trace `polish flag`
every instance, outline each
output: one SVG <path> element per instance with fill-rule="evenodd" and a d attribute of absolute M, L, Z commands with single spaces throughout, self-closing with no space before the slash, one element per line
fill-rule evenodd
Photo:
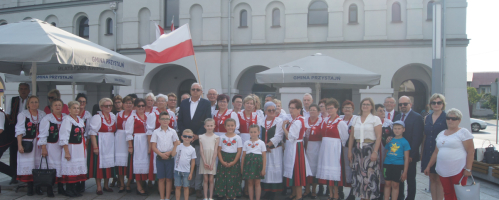
<path fill-rule="evenodd" d="M 181 58 L 189 56 L 194 55 L 194 51 L 190 31 L 187 23 L 174 31 L 167 34 L 162 35 L 155 41 L 151 45 L 146 45 L 142 47 L 146 53 L 146 57 L 145 62 L 150 63 L 167 63 L 175 61 Z"/>
<path fill-rule="evenodd" d="M 156 28 L 156 39 L 157 39 L 162 35 L 164 34 L 164 29 L 155 22 L 154 21 Z"/>

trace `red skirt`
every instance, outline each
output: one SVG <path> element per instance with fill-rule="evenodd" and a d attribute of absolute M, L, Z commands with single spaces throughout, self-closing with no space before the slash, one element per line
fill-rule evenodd
<path fill-rule="evenodd" d="M 79 175 L 62 175 L 62 177 L 60 178 L 58 178 L 58 183 L 76 183 L 88 180 L 86 174 L 81 174 Z"/>
<path fill-rule="evenodd" d="M 33 175 L 18 175 L 16 179 L 22 182 L 27 182 L 25 183 L 32 182 L 33 182 Z"/>
<path fill-rule="evenodd" d="M 124 167 L 123 173 L 124 172 L 128 179 L 134 179 L 138 181 L 144 181 L 148 180 L 148 175 L 150 174 L 134 174 L 133 171 L 133 153 L 128 155 L 128 167 Z"/>
<path fill-rule="evenodd" d="M 293 173 L 293 177 L 292 179 L 286 178 L 286 185 L 287 187 L 296 186 L 306 186 L 307 182 L 306 174 L 306 170 L 305 155 L 303 146 L 303 142 L 298 142 L 296 148 L 295 160 L 294 164 Z"/>
<path fill-rule="evenodd" d="M 149 169 L 148 179 L 151 180 L 155 180 L 154 167 L 154 162 L 155 158 L 154 156 L 154 152 L 151 150 L 150 156 Z"/>

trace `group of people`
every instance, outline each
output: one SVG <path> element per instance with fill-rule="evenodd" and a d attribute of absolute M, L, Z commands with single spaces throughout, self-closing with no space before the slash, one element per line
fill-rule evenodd
<path fill-rule="evenodd" d="M 426 116 L 422 116 L 411 109 L 413 103 L 409 97 L 403 96 L 398 99 L 399 111 L 395 111 L 396 101 L 393 97 L 387 97 L 383 104 L 375 104 L 371 97 L 360 100 L 359 115 L 355 115 L 355 105 L 350 99 L 342 103 L 333 98 L 323 99 L 314 105 L 311 94 L 305 94 L 302 99 L 293 99 L 287 103 L 289 114 L 285 112 L 280 101 L 271 95 L 266 96 L 263 103 L 257 95 L 236 95 L 232 98 L 213 89 L 208 90 L 207 99 L 202 98 L 203 87 L 195 82 L 191 87 L 190 94 L 183 94 L 178 108 L 177 97 L 173 92 L 167 95 L 149 93 L 142 99 L 133 94 L 125 97 L 103 98 L 90 114 L 86 109 L 87 97 L 79 93 L 75 100 L 64 105 L 57 90 L 49 91 L 49 105 L 43 110 L 39 110 L 39 99 L 35 96 L 29 96 L 29 85 L 21 83 L 19 87 L 20 96 L 13 98 L 5 114 L 0 116 L 4 126 L 2 138 L 7 138 L 6 130 L 14 123 L 12 139 L 3 141 L 8 147 L 17 146 L 17 165 L 6 166 L 0 162 L 0 170 L 18 180 L 28 184 L 28 195 L 43 194 L 40 188 L 33 188 L 32 169 L 43 168 L 57 169 L 58 193 L 72 197 L 81 196 L 87 179 L 94 178 L 97 186 L 96 193 L 113 192 L 108 181 L 113 177 L 119 185 L 119 192 L 131 192 L 130 184 L 135 180 L 138 195 L 148 195 L 145 189 L 147 180 L 156 182 L 162 199 L 169 199 L 173 184 L 177 200 L 183 187 L 185 199 L 195 193 L 198 198 L 211 199 L 216 196 L 230 200 L 242 195 L 252 199 L 275 199 L 277 193 L 291 188 L 292 192 L 286 199 L 299 200 L 308 197 L 315 199 L 324 192 L 324 185 L 329 200 L 344 199 L 343 187 L 352 187 L 346 199 L 385 199 L 414 200 L 416 191 L 416 163 L 421 160 L 421 170 L 430 177 L 432 199 L 456 199 L 453 187 L 464 176 L 461 185 L 471 173 L 474 150 L 472 133 L 458 126 L 463 115 L 456 108 L 445 112 L 445 96 L 435 93 L 429 100 L 430 110 Z M 52 188 L 47 188 L 47 196 L 54 196 Z M 27 143 L 32 143 L 33 150 L 24 149 Z M 404 193 L 404 183 L 407 179 L 407 199 Z M 233 102 L 233 109 L 229 109 L 229 101 Z"/>

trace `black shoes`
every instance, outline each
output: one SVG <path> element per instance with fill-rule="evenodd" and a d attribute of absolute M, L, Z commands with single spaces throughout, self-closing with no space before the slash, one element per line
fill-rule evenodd
<path fill-rule="evenodd" d="M 54 195 L 52 186 L 48 187 L 47 188 L 47 197 L 53 197 L 56 195 Z"/>
<path fill-rule="evenodd" d="M 33 196 L 34 194 L 33 182 L 28 182 L 27 185 L 27 195 L 29 196 Z"/>

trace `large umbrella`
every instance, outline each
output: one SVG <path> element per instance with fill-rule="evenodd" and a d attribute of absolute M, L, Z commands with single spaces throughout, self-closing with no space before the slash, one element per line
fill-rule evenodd
<path fill-rule="evenodd" d="M 143 75 L 144 71 L 145 65 L 127 57 L 68 32 L 53 26 L 46 22 L 36 19 L 29 20 L 24 20 L 18 23 L 11 23 L 6 25 L 0 26 L 0 72 L 14 74 L 20 74 L 21 70 L 27 73 L 31 70 L 32 81 L 33 85 L 36 83 L 36 74 L 65 74 L 88 73 L 111 74 L 136 75 Z M 33 87 L 34 94 L 36 94 L 36 87 Z"/>

